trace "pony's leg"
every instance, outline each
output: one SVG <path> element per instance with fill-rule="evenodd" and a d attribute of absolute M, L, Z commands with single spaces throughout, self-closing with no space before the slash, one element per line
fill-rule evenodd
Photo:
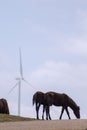
<path fill-rule="evenodd" d="M 47 121 L 49 117 L 49 120 L 51 120 L 50 111 L 50 106 L 47 106 L 46 109 L 46 117 Z"/>
<path fill-rule="evenodd" d="M 38 120 L 38 113 L 37 106 L 37 102 L 36 104 L 36 117 Z"/>
<path fill-rule="evenodd" d="M 43 109 L 42 120 L 44 120 L 44 111 L 45 113 L 46 106 L 43 105 Z"/>
<path fill-rule="evenodd" d="M 59 119 L 61 120 L 64 110 L 64 107 L 62 107 L 62 109 L 61 114 Z"/>
<path fill-rule="evenodd" d="M 70 118 L 71 120 L 70 115 L 67 107 L 66 110 L 69 120 Z"/>
<path fill-rule="evenodd" d="M 51 121 L 50 110 L 50 106 L 49 109 L 49 118 Z"/>
<path fill-rule="evenodd" d="M 46 106 L 46 120 L 48 120 L 49 114 L 49 106 Z"/>
<path fill-rule="evenodd" d="M 50 114 L 49 115 L 49 119 L 52 120 Z"/>
<path fill-rule="evenodd" d="M 50 111 L 50 107 L 48 106 L 44 106 L 43 104 L 43 111 L 42 118 L 44 121 L 44 113 L 46 110 L 46 120 L 48 120 L 48 116 L 51 121 Z"/>
<path fill-rule="evenodd" d="M 39 119 L 39 110 L 40 104 L 36 104 L 36 109 L 37 119 Z"/>

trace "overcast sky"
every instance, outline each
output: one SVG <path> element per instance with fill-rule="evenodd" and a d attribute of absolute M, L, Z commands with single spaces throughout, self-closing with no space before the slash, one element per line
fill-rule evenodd
<path fill-rule="evenodd" d="M 17 115 L 18 91 L 18 87 L 16 87 L 9 95 L 8 92 L 18 81 L 15 79 L 20 76 L 20 68 L 19 47 L 21 47 L 23 68 L 23 73 L 24 77 L 28 82 L 32 84 L 32 87 L 22 81 L 21 96 L 21 116 L 35 117 L 36 115 L 34 106 L 32 106 L 32 97 L 35 92 L 39 90 L 44 92 L 51 91 L 55 91 L 59 93 L 66 93 L 80 106 L 81 114 L 81 118 L 87 118 L 87 101 L 86 103 L 87 97 L 87 1 L 85 0 L 31 0 L 14 0 L 16 1 L 7 0 L 0 1 L 0 87 L 1 89 L 0 94 L 0 98 L 7 98 L 11 114 Z M 51 111 L 51 115 L 53 119 L 58 119 L 60 114 L 60 108 L 52 106 Z M 71 110 L 71 118 L 75 118 Z M 68 118 L 65 114 L 63 118 Z"/>

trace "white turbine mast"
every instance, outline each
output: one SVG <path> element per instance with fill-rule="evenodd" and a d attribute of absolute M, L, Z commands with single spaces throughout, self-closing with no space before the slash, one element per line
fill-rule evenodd
<path fill-rule="evenodd" d="M 21 105 L 21 82 L 23 79 L 23 74 L 22 63 L 21 50 L 19 47 L 19 51 L 20 61 L 20 77 L 16 78 L 16 81 L 17 79 L 19 84 L 18 91 L 18 114 L 20 117 Z"/>

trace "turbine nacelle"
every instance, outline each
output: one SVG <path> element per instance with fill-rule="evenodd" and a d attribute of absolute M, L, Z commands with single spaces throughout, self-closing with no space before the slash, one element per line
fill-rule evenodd
<path fill-rule="evenodd" d="M 20 77 L 16 78 L 16 80 L 24 80 L 24 78 L 23 77 Z"/>

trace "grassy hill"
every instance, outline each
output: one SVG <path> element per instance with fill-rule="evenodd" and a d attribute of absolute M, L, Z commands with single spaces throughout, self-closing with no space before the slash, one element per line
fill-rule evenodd
<path fill-rule="evenodd" d="M 16 121 L 31 121 L 36 119 L 30 118 L 22 117 L 11 115 L 4 114 L 0 114 L 0 122 L 8 122 L 13 121 L 11 122 Z"/>

